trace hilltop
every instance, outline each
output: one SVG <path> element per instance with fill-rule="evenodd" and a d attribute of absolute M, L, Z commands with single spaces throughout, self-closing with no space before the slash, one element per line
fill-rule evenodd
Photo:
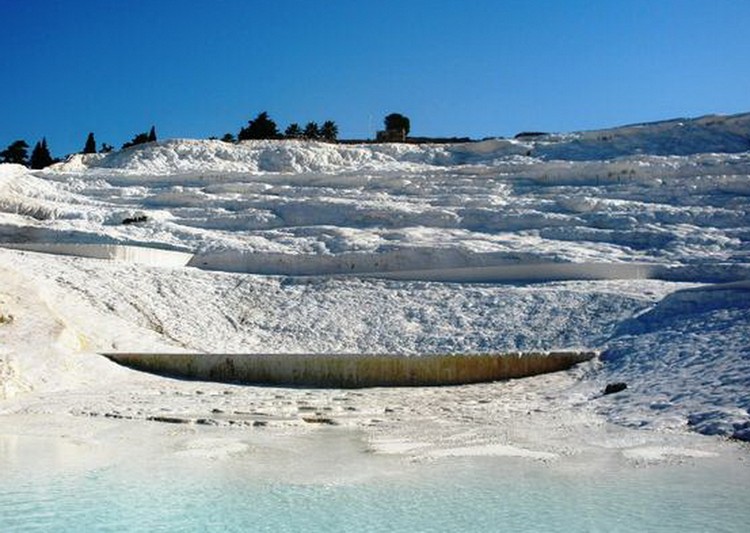
<path fill-rule="evenodd" d="M 107 154 L 72 155 L 67 161 L 53 166 L 51 171 L 62 172 L 100 169 L 153 174 L 200 171 L 221 172 L 332 172 L 384 167 L 397 169 L 404 165 L 417 164 L 440 166 L 474 163 L 491 163 L 494 159 L 518 156 L 529 156 L 543 160 L 591 161 L 640 156 L 683 156 L 704 153 L 741 153 L 750 149 L 750 113 L 727 116 L 712 115 L 693 119 L 681 119 L 568 134 L 543 134 L 515 139 L 488 139 L 481 141 L 458 143 L 370 143 L 357 145 L 288 140 L 276 141 L 246 141 L 235 144 L 216 140 L 170 140 L 140 145 Z"/>

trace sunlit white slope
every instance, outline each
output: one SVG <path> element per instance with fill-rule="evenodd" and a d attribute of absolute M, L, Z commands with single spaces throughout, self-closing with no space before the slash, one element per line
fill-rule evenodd
<path fill-rule="evenodd" d="M 748 439 L 748 343 L 750 318 L 745 280 L 750 277 L 750 114 L 632 126 L 603 131 L 492 140 L 460 144 L 373 144 L 353 146 L 301 141 L 255 141 L 233 144 L 216 141 L 169 140 L 107 154 L 79 155 L 41 172 L 0 164 L 0 243 L 15 250 L 0 249 L 1 286 L 0 375 L 5 396 L 30 397 L 37 391 L 86 389 L 98 376 L 127 380 L 128 372 L 107 373 L 92 353 L 104 350 L 141 350 L 434 353 L 591 347 L 605 352 L 601 364 L 580 369 L 561 404 L 579 403 L 625 425 L 696 430 Z M 586 281 L 585 275 L 542 284 L 544 269 L 579 274 L 592 263 L 607 281 Z M 627 391 L 606 397 L 600 393 L 608 381 L 627 381 Z M 74 257 L 49 256 L 27 250 L 66 252 Z M 703 284 L 729 281 L 740 284 L 713 288 Z"/>

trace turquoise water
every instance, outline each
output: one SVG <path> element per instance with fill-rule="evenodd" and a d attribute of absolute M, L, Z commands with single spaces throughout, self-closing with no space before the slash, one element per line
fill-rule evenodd
<path fill-rule="evenodd" d="M 703 460 L 676 465 L 634 467 L 606 461 L 594 466 L 583 462 L 560 465 L 505 458 L 450 459 L 419 463 L 364 454 L 359 459 L 366 476 L 357 476 L 356 461 L 343 460 L 339 476 L 336 464 L 326 461 L 327 476 L 311 475 L 311 482 L 287 474 L 317 460 L 303 453 L 277 469 L 286 473 L 274 480 L 274 465 L 268 463 L 269 455 L 249 454 L 218 460 L 165 455 L 135 461 L 131 456 L 104 462 L 39 442 L 15 442 L 14 449 L 25 446 L 32 454 L 0 454 L 0 532 L 68 531 L 452 531 L 746 531 L 750 518 L 748 466 Z"/>

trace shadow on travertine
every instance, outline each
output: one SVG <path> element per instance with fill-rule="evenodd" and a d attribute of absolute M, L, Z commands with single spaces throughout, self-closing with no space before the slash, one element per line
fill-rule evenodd
<path fill-rule="evenodd" d="M 168 377 L 183 379 L 247 384 L 326 388 L 397 387 L 458 385 L 524 377 L 567 369 L 578 363 L 589 360 L 599 354 L 593 351 L 552 351 L 548 352 L 521 352 L 493 354 L 369 355 L 341 354 L 251 354 L 111 353 L 103 354 L 112 361 L 134 369 Z"/>

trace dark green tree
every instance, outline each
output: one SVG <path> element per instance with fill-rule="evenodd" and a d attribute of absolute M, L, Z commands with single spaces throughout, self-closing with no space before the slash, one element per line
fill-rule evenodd
<path fill-rule="evenodd" d="M 156 131 L 154 126 L 152 126 L 148 135 L 148 142 L 156 142 L 157 140 Z"/>
<path fill-rule="evenodd" d="M 236 142 L 236 140 L 233 134 L 231 133 L 226 133 L 221 139 L 223 142 L 232 143 Z"/>
<path fill-rule="evenodd" d="M 11 163 L 23 165 L 28 165 L 28 144 L 23 140 L 16 140 L 7 147 L 4 151 L 0 152 L 0 157 L 3 163 Z"/>
<path fill-rule="evenodd" d="M 303 133 L 304 138 L 314 140 L 320 138 L 320 130 L 318 124 L 315 122 L 308 122 L 305 127 Z"/>
<path fill-rule="evenodd" d="M 291 123 L 286 129 L 284 134 L 286 138 L 293 139 L 298 139 L 303 137 L 303 131 L 298 123 Z"/>
<path fill-rule="evenodd" d="M 113 151 L 114 147 L 111 145 L 106 143 L 102 143 L 100 150 L 100 153 L 108 153 Z"/>
<path fill-rule="evenodd" d="M 50 154 L 45 137 L 41 141 L 36 143 L 31 155 L 30 162 L 30 167 L 33 169 L 42 169 L 52 164 L 54 161 Z"/>
<path fill-rule="evenodd" d="M 248 126 L 241 129 L 238 135 L 238 140 L 265 139 L 278 139 L 280 136 L 276 123 L 269 117 L 267 112 L 263 111 L 253 120 L 249 121 Z"/>
<path fill-rule="evenodd" d="M 123 149 L 150 142 L 149 140 L 150 136 L 149 134 L 144 132 L 145 133 L 140 133 L 134 136 L 132 140 L 128 142 L 124 143 L 122 147 Z"/>
<path fill-rule="evenodd" d="M 329 120 L 324 122 L 320 130 L 320 137 L 327 141 L 336 141 L 338 134 L 338 128 L 334 121 Z"/>
<path fill-rule="evenodd" d="M 83 151 L 84 154 L 89 154 L 96 153 L 96 143 L 93 132 L 89 132 Z"/>
<path fill-rule="evenodd" d="M 385 127 L 386 131 L 403 131 L 404 137 L 408 136 L 410 129 L 410 122 L 409 118 L 401 114 L 397 113 L 391 113 L 385 117 L 384 122 Z"/>

